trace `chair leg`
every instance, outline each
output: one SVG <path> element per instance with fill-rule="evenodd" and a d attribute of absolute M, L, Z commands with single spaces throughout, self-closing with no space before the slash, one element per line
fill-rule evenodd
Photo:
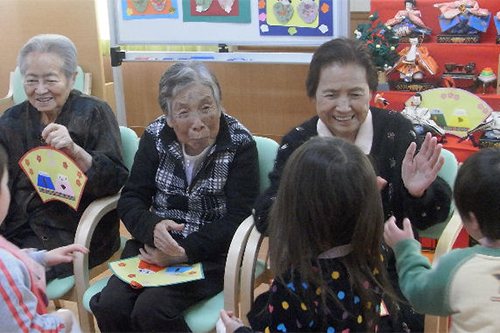
<path fill-rule="evenodd" d="M 63 305 L 61 300 L 60 299 L 57 299 L 53 300 L 54 305 L 56 310 L 63 308 Z"/>
<path fill-rule="evenodd" d="M 87 333 L 88 332 L 93 333 L 97 332 L 95 330 L 95 323 L 93 314 L 86 311 L 83 307 L 84 306 L 78 306 L 78 311 L 80 326 L 83 332 Z"/>

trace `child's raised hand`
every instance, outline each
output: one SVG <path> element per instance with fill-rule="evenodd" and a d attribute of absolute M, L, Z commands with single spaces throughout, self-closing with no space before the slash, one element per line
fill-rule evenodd
<path fill-rule="evenodd" d="M 385 222 L 384 229 L 384 239 L 387 245 L 391 247 L 391 248 L 400 241 L 406 239 L 413 239 L 414 237 L 413 231 L 412 229 L 410 220 L 406 217 L 403 221 L 403 229 L 400 229 L 396 224 L 396 219 L 393 215 Z"/>
<path fill-rule="evenodd" d="M 55 265 L 61 263 L 68 263 L 73 261 L 74 257 L 74 252 L 88 253 L 90 251 L 85 247 L 78 244 L 73 244 L 64 246 L 45 252 L 45 258 L 46 264 L 49 266 Z"/>

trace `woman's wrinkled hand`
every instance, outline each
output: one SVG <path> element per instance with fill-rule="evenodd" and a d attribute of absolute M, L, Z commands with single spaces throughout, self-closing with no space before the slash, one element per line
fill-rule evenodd
<path fill-rule="evenodd" d="M 163 220 L 155 225 L 153 235 L 154 243 L 155 247 L 164 253 L 171 256 L 177 256 L 185 254 L 184 249 L 176 242 L 172 236 L 169 231 L 173 230 L 176 231 L 180 231 L 184 228 L 184 224 L 177 223 L 172 220 Z"/>
<path fill-rule="evenodd" d="M 42 132 L 42 137 L 48 145 L 54 148 L 62 151 L 71 157 L 75 154 L 76 150 L 75 144 L 71 137 L 67 128 L 63 125 L 54 123 L 51 123 L 46 126 Z"/>
<path fill-rule="evenodd" d="M 187 256 L 185 255 L 185 251 L 183 255 L 180 254 L 176 256 L 166 254 L 158 249 L 149 245 L 145 245 L 144 248 L 139 248 L 139 256 L 138 254 L 139 259 L 148 263 L 153 264 L 164 267 L 169 266 L 176 264 L 185 263 L 187 260 Z"/>
<path fill-rule="evenodd" d="M 92 156 L 81 147 L 75 143 L 71 137 L 67 128 L 63 125 L 54 123 L 51 123 L 46 126 L 42 132 L 42 137 L 48 145 L 56 149 L 60 150 L 67 155 L 72 158 L 79 167 L 85 172 L 92 166 Z"/>
<path fill-rule="evenodd" d="M 440 156 L 442 145 L 437 143 L 437 138 L 432 137 L 430 133 L 427 133 L 425 139 L 419 152 L 415 156 L 416 147 L 416 143 L 412 142 L 408 148 L 402 164 L 402 177 L 404 185 L 410 194 L 415 197 L 421 197 L 425 191 L 432 183 L 436 179 L 437 175 L 444 163 L 444 157 Z"/>

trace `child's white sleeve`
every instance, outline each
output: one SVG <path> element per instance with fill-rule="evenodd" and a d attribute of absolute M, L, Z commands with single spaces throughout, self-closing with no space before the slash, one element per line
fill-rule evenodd
<path fill-rule="evenodd" d="M 30 289 L 31 282 L 29 272 L 23 263 L 7 251 L 0 249 L 0 314 L 0 327 L 2 332 L 17 332 L 40 331 L 49 330 L 53 332 L 65 332 L 64 324 L 62 320 L 59 316 L 52 314 L 47 314 L 41 315 L 36 312 L 38 300 Z"/>

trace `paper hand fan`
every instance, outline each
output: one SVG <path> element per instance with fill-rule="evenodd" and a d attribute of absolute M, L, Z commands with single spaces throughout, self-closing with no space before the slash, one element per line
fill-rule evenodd
<path fill-rule="evenodd" d="M 48 146 L 33 148 L 21 158 L 18 163 L 30 180 L 43 202 L 54 200 L 62 201 L 77 211 L 87 180 L 87 176 L 84 173 L 75 163 L 72 159 L 60 151 Z"/>

